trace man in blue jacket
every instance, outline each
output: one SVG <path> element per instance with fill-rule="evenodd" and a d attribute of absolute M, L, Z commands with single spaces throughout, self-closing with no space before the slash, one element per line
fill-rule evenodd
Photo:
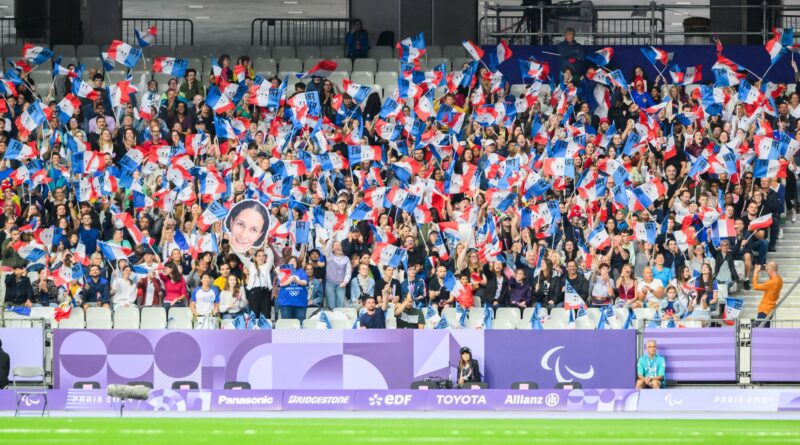
<path fill-rule="evenodd" d="M 562 72 L 568 67 L 576 78 L 582 74 L 577 68 L 584 55 L 582 45 L 575 41 L 575 30 L 572 28 L 566 28 L 564 35 L 564 40 L 557 45 L 558 52 L 561 57 L 561 64 L 560 69 Z"/>
<path fill-rule="evenodd" d="M 90 276 L 85 285 L 82 293 L 83 297 L 83 307 L 86 311 L 90 306 L 105 307 L 109 307 L 110 291 L 109 283 L 105 278 L 101 277 L 101 271 L 99 266 L 93 265 L 90 269 Z"/>

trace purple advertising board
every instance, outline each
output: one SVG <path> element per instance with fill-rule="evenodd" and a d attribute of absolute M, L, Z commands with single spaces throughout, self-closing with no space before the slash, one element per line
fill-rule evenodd
<path fill-rule="evenodd" d="M 751 381 L 756 382 L 800 382 L 800 357 L 797 353 L 797 340 L 800 336 L 800 329 L 789 328 L 785 329 L 755 328 L 752 330 L 751 355 Z"/>
<path fill-rule="evenodd" d="M 481 367 L 491 388 L 510 388 L 514 381 L 535 381 L 543 388 L 553 388 L 557 382 L 580 381 L 584 388 L 632 387 L 633 383 L 635 352 L 635 331 L 490 331 L 464 330 L 286 330 L 262 331 L 84 330 L 54 330 L 54 387 L 71 389 L 76 381 L 97 381 L 102 386 L 140 381 L 153 382 L 156 389 L 169 389 L 176 380 L 197 381 L 201 389 L 221 389 L 227 381 L 247 381 L 255 389 L 322 389 L 339 390 L 362 389 L 408 389 L 413 381 L 433 376 L 447 378 L 454 377 L 461 346 L 468 346 Z"/>
<path fill-rule="evenodd" d="M 736 332 L 734 327 L 721 327 L 710 329 L 645 329 L 644 334 L 644 342 L 654 339 L 657 343 L 657 353 L 663 356 L 666 362 L 666 381 L 695 382 L 737 382 L 737 368 L 736 363 L 737 347 Z"/>
<path fill-rule="evenodd" d="M 10 365 L 8 377 L 10 382 L 12 378 L 11 373 L 15 366 L 30 366 L 42 368 L 44 364 L 44 332 L 42 328 L 2 328 L 0 331 L 0 339 L 2 343 L 3 350 L 10 355 Z"/>
<path fill-rule="evenodd" d="M 636 330 L 548 330 L 544 331 L 524 330 L 490 330 L 485 332 L 484 337 L 486 359 L 484 369 L 485 378 L 490 388 L 509 388 L 513 382 L 535 381 L 540 388 L 553 388 L 559 383 L 579 382 L 583 388 L 619 388 L 632 387 L 635 382 L 635 362 Z"/>

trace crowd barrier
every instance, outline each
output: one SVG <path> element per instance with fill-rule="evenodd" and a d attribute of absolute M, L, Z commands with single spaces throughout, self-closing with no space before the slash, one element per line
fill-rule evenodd
<path fill-rule="evenodd" d="M 759 412 L 800 411 L 800 390 L 707 388 L 709 389 L 665 389 L 661 390 L 607 389 L 557 390 L 265 390 L 152 390 L 147 401 L 128 400 L 125 404 L 125 411 L 452 411 L 574 411 L 583 412 L 650 411 L 659 412 L 670 411 Z M 108 397 L 104 390 L 89 390 L 70 389 L 48 391 L 47 409 L 57 411 L 92 411 L 119 410 L 121 400 Z M 22 400 L 21 408 L 30 412 L 42 411 L 43 397 L 31 395 Z M 13 390 L 0 391 L 0 411 L 13 411 L 16 407 Z"/>
<path fill-rule="evenodd" d="M 667 380 L 685 383 L 736 383 L 740 368 L 738 332 L 734 327 L 702 329 L 645 329 L 639 336 L 635 330 L 582 331 L 428 330 L 284 330 L 262 331 L 98 330 L 54 330 L 52 344 L 54 389 L 70 389 L 77 382 L 94 381 L 103 386 L 140 381 L 152 382 L 156 390 L 170 388 L 175 381 L 196 381 L 200 389 L 217 389 L 232 381 L 249 382 L 254 389 L 408 389 L 411 382 L 429 377 L 453 378 L 461 346 L 468 346 L 479 363 L 489 389 L 510 388 L 513 382 L 536 381 L 540 388 L 553 388 L 560 383 L 576 382 L 589 389 L 633 386 L 637 353 L 646 340 L 654 339 L 667 364 Z M 777 329 L 755 328 L 751 331 L 749 368 L 755 383 L 800 383 L 800 358 L 794 352 L 794 341 L 800 334 L 800 329 Z M 0 339 L 11 358 L 11 366 L 45 366 L 44 330 L 38 328 L 0 328 Z"/>
<path fill-rule="evenodd" d="M 725 45 L 723 54 L 728 58 L 761 76 L 769 69 L 767 79 L 772 82 L 794 83 L 794 74 L 790 60 L 798 55 L 784 54 L 770 70 L 770 57 L 762 45 Z M 716 47 L 712 45 L 659 45 L 658 48 L 675 54 L 673 61 L 682 67 L 702 65 L 703 83 L 714 83 L 715 78 L 711 70 L 716 60 Z M 648 79 L 654 80 L 658 73 L 655 68 L 641 52 L 642 45 L 612 45 L 614 53 L 609 69 L 620 68 L 628 82 L 633 82 L 633 68 L 641 65 Z M 555 82 L 559 81 L 557 76 L 560 71 L 560 57 L 551 53 L 559 54 L 556 46 L 511 46 L 513 54 L 521 60 L 531 57 L 549 62 L 551 67 L 550 76 Z M 515 60 L 510 60 L 498 66 L 504 78 L 512 84 L 522 83 L 519 65 Z M 584 54 L 589 54 L 604 47 L 596 45 L 584 47 Z M 483 46 L 486 51 L 494 51 L 494 46 Z M 669 73 L 665 71 L 663 76 L 671 83 Z M 659 65 L 659 70 L 665 68 Z"/>

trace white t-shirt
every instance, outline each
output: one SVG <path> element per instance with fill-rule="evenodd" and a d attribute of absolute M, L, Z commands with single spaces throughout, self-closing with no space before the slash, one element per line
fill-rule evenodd
<path fill-rule="evenodd" d="M 214 308 L 214 304 L 218 304 L 220 300 L 217 288 L 212 286 L 209 290 L 205 290 L 201 287 L 196 288 L 192 293 L 191 300 L 196 306 L 196 310 L 199 315 L 208 315 L 212 314 Z"/>

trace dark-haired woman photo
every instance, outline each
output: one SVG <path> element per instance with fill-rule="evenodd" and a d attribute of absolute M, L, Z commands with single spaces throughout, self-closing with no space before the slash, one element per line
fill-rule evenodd
<path fill-rule="evenodd" d="M 250 248 L 263 246 L 269 226 L 269 216 L 268 211 L 262 203 L 254 200 L 245 200 L 235 205 L 231 210 L 225 222 L 225 226 L 230 232 L 230 241 L 231 249 L 237 253 L 246 253 Z"/>

